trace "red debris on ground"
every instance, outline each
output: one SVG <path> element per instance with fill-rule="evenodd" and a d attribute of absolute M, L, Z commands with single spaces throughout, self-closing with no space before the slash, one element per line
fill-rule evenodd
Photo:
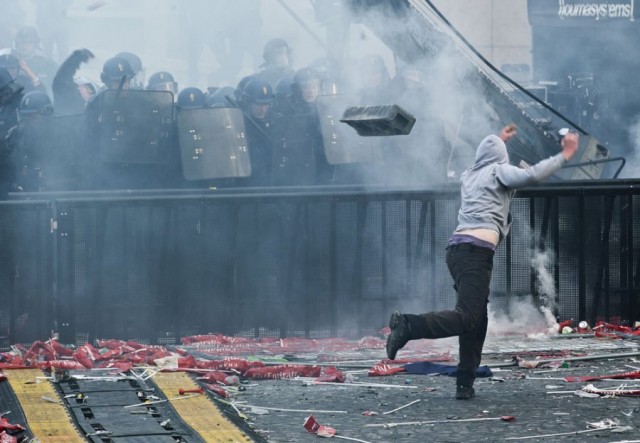
<path fill-rule="evenodd" d="M 564 382 L 584 382 L 600 380 L 613 379 L 640 379 L 640 371 L 629 371 L 629 372 L 613 374 L 597 376 L 569 376 L 564 378 Z"/>
<path fill-rule="evenodd" d="M 595 332 L 595 336 L 601 338 L 623 339 L 627 336 L 631 337 L 640 336 L 640 327 L 635 328 L 613 324 L 602 321 L 598 321 L 596 325 L 593 329 Z"/>

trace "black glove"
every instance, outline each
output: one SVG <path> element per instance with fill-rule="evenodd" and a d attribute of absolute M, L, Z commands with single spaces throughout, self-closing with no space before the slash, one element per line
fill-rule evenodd
<path fill-rule="evenodd" d="M 89 49 L 79 49 L 74 51 L 73 56 L 74 54 L 74 58 L 77 57 L 83 62 L 86 63 L 90 60 L 96 57 L 94 55 Z"/>

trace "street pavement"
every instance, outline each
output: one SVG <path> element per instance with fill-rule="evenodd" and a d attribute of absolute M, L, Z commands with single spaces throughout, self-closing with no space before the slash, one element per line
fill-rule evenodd
<path fill-rule="evenodd" d="M 640 441 L 640 396 L 586 394 L 582 388 L 590 384 L 597 388 L 640 389 L 640 380 L 602 380 L 587 382 L 565 382 L 564 377 L 616 375 L 625 372 L 640 371 L 640 341 L 600 339 L 589 336 L 571 337 L 547 335 L 534 338 L 513 336 L 488 338 L 484 351 L 482 364 L 492 367 L 493 376 L 475 380 L 476 398 L 466 401 L 455 399 L 455 377 L 439 375 L 421 375 L 403 373 L 381 377 L 368 377 L 366 366 L 385 357 L 383 349 L 350 354 L 348 363 L 339 366 L 353 383 L 324 385 L 305 379 L 267 380 L 251 381 L 243 392 L 236 394 L 233 401 L 245 413 L 252 428 L 269 442 L 312 442 L 323 438 L 307 431 L 303 425 L 311 414 L 320 425 L 332 427 L 336 430 L 335 438 L 345 441 L 380 442 L 467 442 L 525 441 L 546 442 L 568 441 L 579 442 L 607 442 Z M 426 350 L 432 353 L 451 354 L 451 361 L 444 364 L 456 365 L 457 343 L 455 339 L 440 340 L 421 340 L 399 353 L 398 358 L 406 358 Z M 514 356 L 518 356 L 522 364 L 531 368 L 515 366 Z M 536 364 L 541 359 L 555 361 L 546 365 Z M 264 408 L 287 409 L 282 411 Z"/>

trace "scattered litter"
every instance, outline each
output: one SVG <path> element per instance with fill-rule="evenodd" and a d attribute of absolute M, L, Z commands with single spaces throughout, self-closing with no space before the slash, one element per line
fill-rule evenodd
<path fill-rule="evenodd" d="M 247 408 L 252 409 L 256 408 L 268 411 L 286 412 L 297 413 L 316 413 L 321 414 L 319 413 L 332 414 L 347 414 L 347 411 L 337 410 L 321 410 L 299 409 L 290 409 L 273 407 L 269 407 L 250 405 L 242 405 L 243 408 Z"/>
<path fill-rule="evenodd" d="M 195 393 L 203 395 L 205 394 L 205 392 L 204 388 L 200 387 L 199 388 L 187 389 L 179 389 L 179 395 L 182 396 L 189 393 Z"/>
<path fill-rule="evenodd" d="M 586 433 L 604 430 L 611 430 L 617 428 L 619 425 L 618 420 L 606 419 L 599 422 L 593 423 L 587 423 L 587 428 L 589 429 L 584 430 L 560 433 L 547 434 L 518 437 L 508 437 L 504 440 L 516 440 L 535 439 L 560 436 L 573 435 Z"/>
<path fill-rule="evenodd" d="M 416 389 L 419 387 L 415 385 L 396 385 L 390 384 L 368 383 L 359 382 L 347 383 L 321 382 L 315 381 L 305 381 L 304 384 L 306 386 L 321 385 L 332 385 L 342 387 L 365 387 L 372 388 L 370 387 L 381 388 L 385 388 L 408 389 Z M 298 380 L 297 378 L 293 380 Z"/>
<path fill-rule="evenodd" d="M 41 399 L 48 402 L 58 404 L 62 404 L 59 400 L 45 395 L 41 396 Z"/>
<path fill-rule="evenodd" d="M 463 422 L 491 421 L 499 421 L 512 422 L 517 419 L 513 416 L 503 416 L 499 417 L 495 417 L 475 418 L 463 419 L 455 417 L 455 418 L 439 420 L 424 421 L 404 422 L 391 423 L 379 424 L 366 424 L 365 427 L 374 427 L 393 428 L 399 426 L 409 426 L 431 424 L 433 424 Z"/>
<path fill-rule="evenodd" d="M 573 376 L 565 377 L 563 381 L 570 382 L 584 382 L 600 380 L 613 379 L 640 379 L 640 371 L 633 371 L 610 375 L 592 376 Z"/>
<path fill-rule="evenodd" d="M 167 399 L 151 401 L 147 401 L 136 404 L 123 406 L 125 408 L 131 408 L 151 405 L 154 404 L 162 403 L 170 401 L 184 400 L 187 399 L 200 396 L 200 394 L 194 394 L 190 395 L 175 397 Z"/>
<path fill-rule="evenodd" d="M 601 396 L 627 396 L 636 397 L 640 396 L 640 389 L 627 389 L 625 384 L 615 388 L 607 388 L 603 389 L 597 388 L 594 385 L 590 384 L 582 388 L 584 392 Z"/>
<path fill-rule="evenodd" d="M 516 365 L 525 368 L 533 369 L 543 364 L 560 361 L 562 362 L 581 361 L 624 358 L 635 357 L 640 355 L 640 351 L 635 352 L 616 353 L 608 354 L 598 354 L 573 357 L 567 357 L 551 359 L 530 360 L 526 360 L 518 356 L 514 357 Z"/>
<path fill-rule="evenodd" d="M 395 409 L 385 412 L 383 412 L 383 415 L 387 415 L 398 411 L 408 407 L 421 401 L 420 399 L 417 399 L 405 405 L 399 407 Z"/>
<path fill-rule="evenodd" d="M 611 433 L 615 433 L 617 434 L 630 432 L 634 431 L 634 428 L 630 426 L 620 426 L 611 430 Z"/>
<path fill-rule="evenodd" d="M 578 391 L 574 391 L 575 395 L 576 395 L 583 398 L 599 398 L 600 396 L 599 394 L 586 391 L 582 390 L 576 390 Z"/>
<path fill-rule="evenodd" d="M 97 431 L 92 433 L 88 433 L 85 435 L 86 437 L 99 436 L 107 436 L 112 435 L 112 432 L 107 430 L 99 430 Z"/>
<path fill-rule="evenodd" d="M 316 434 L 321 437 L 334 438 L 358 442 L 363 443 L 371 443 L 364 440 L 348 437 L 339 436 L 336 429 L 328 426 L 320 425 L 312 414 L 305 421 L 303 425 L 306 430 L 310 433 Z"/>

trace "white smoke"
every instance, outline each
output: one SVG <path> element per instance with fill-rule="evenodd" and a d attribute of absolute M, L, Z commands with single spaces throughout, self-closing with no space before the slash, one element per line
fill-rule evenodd
<path fill-rule="evenodd" d="M 532 267 L 535 273 L 536 281 L 538 288 L 538 292 L 543 306 L 552 312 L 555 310 L 557 302 L 557 294 L 555 286 L 555 281 L 551 273 L 550 269 L 553 269 L 554 258 L 550 250 L 545 251 L 535 250 L 532 257 L 531 262 Z"/>
<path fill-rule="evenodd" d="M 551 311 L 546 307 L 537 307 L 534 302 L 532 296 L 513 300 L 509 305 L 507 310 L 498 312 L 491 309 L 489 311 L 489 321 L 487 335 L 497 337 L 513 335 L 520 336 L 525 335 L 533 338 L 552 334 L 557 331 L 558 325 Z"/>

